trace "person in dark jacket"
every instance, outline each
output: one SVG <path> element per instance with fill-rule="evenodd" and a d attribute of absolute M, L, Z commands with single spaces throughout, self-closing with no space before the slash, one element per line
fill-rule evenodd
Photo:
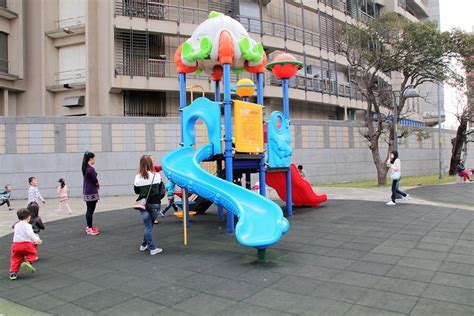
<path fill-rule="evenodd" d="M 45 229 L 45 225 L 44 225 L 40 216 L 39 215 L 39 205 L 35 202 L 30 202 L 27 207 L 27 210 L 30 212 L 31 218 L 29 222 L 32 226 L 33 230 L 34 233 L 38 235 L 40 231 Z"/>
<path fill-rule="evenodd" d="M 160 212 L 161 196 L 160 189 L 161 177 L 159 172 L 154 173 L 152 160 L 149 155 L 144 155 L 140 158 L 139 169 L 139 173 L 136 175 L 134 183 L 134 192 L 139 195 L 137 201 L 147 198 L 145 209 L 140 211 L 141 216 L 144 224 L 144 236 L 141 244 L 139 248 L 142 251 L 150 250 L 150 255 L 155 255 L 163 251 L 161 248 L 156 247 L 153 241 L 152 231 L 153 227 L 153 214 Z"/>
<path fill-rule="evenodd" d="M 98 181 L 97 174 L 93 166 L 95 163 L 95 154 L 91 152 L 86 151 L 84 154 L 82 163 L 83 185 L 83 198 L 86 203 L 87 208 L 86 215 L 86 224 L 87 222 L 86 233 L 88 235 L 98 235 L 100 232 L 100 228 L 93 226 L 93 214 L 95 210 L 97 203 L 99 199 L 99 190 L 100 186 Z"/>

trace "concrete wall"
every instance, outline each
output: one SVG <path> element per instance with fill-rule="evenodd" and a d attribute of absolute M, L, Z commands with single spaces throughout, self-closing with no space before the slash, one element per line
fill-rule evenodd
<path fill-rule="evenodd" d="M 0 117 L 0 186 L 11 183 L 13 187 L 13 198 L 18 199 L 25 199 L 28 186 L 27 179 L 31 176 L 37 177 L 40 183 L 39 187 L 45 197 L 56 197 L 55 188 L 60 177 L 65 178 L 73 196 L 82 196 L 82 175 L 80 170 L 83 152 L 87 150 L 96 152 L 96 167 L 101 185 L 101 195 L 133 194 L 132 182 L 137 171 L 139 157 L 145 153 L 154 155 L 158 164 L 166 153 L 177 147 L 180 141 L 179 117 L 154 118 L 88 117 Z M 317 184 L 374 179 L 376 175 L 370 152 L 361 135 L 362 127 L 354 122 L 349 122 L 314 120 L 292 120 L 292 126 L 294 154 L 292 161 L 297 164 L 303 164 L 311 182 Z M 427 129 L 431 137 L 420 141 L 415 134 L 402 141 L 400 152 L 404 175 L 421 175 L 438 173 L 438 138 L 435 129 Z M 454 131 L 444 131 L 443 138 L 445 169 L 450 159 L 450 138 L 454 135 Z M 198 143 L 203 143 L 204 127 L 201 125 L 196 128 Z M 471 145 L 467 166 L 474 166 L 474 149 Z M 385 160 L 386 146 L 381 151 Z"/>

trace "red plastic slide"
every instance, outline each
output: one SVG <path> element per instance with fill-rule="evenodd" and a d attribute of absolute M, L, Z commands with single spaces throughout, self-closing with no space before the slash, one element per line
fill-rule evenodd
<path fill-rule="evenodd" d="M 309 182 L 300 176 L 296 166 L 293 164 L 291 164 L 292 188 L 292 198 L 294 206 L 316 206 L 328 200 L 326 194 L 317 195 L 313 190 Z M 266 184 L 275 189 L 280 199 L 286 202 L 286 177 L 285 172 L 266 172 Z"/>

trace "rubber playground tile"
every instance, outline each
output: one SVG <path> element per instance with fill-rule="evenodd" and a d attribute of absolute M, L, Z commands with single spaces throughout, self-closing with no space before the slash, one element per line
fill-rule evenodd
<path fill-rule="evenodd" d="M 331 282 L 326 282 L 320 286 L 313 292 L 307 294 L 312 296 L 334 300 L 347 303 L 354 303 L 358 301 L 368 290 L 367 288 L 358 287 L 342 284 Z"/>
<path fill-rule="evenodd" d="M 346 270 L 363 273 L 375 275 L 382 275 L 382 276 L 394 266 L 390 264 L 377 263 L 364 261 L 356 261 L 348 267 L 347 266 Z"/>
<path fill-rule="evenodd" d="M 349 271 L 343 271 L 331 279 L 331 282 L 340 283 L 348 285 L 352 285 L 362 287 L 371 288 L 380 278 L 380 276 L 373 275 L 369 274 Z"/>
<path fill-rule="evenodd" d="M 456 287 L 441 285 L 433 284 L 429 284 L 425 292 L 421 295 L 423 298 L 427 298 L 439 301 L 445 301 L 453 303 L 461 304 L 465 305 L 474 306 L 474 299 L 473 301 L 474 294 L 474 290 Z"/>
<path fill-rule="evenodd" d="M 326 299 L 313 297 L 301 297 L 288 308 L 288 312 L 293 313 L 297 315 L 306 315 L 310 316 L 315 315 L 329 315 L 333 316 L 344 315 L 352 306 L 352 304 L 344 303 Z"/>
<path fill-rule="evenodd" d="M 175 284 L 172 284 L 162 287 L 139 296 L 141 298 L 165 306 L 172 307 L 177 304 L 189 299 L 200 294 L 200 292 L 182 287 Z"/>
<path fill-rule="evenodd" d="M 132 295 L 121 292 L 111 289 L 107 289 L 92 294 L 71 302 L 74 304 L 97 313 L 107 309 L 111 307 L 128 301 L 134 297 Z"/>
<path fill-rule="evenodd" d="M 419 258 L 403 257 L 397 264 L 397 265 L 409 267 L 418 268 L 429 270 L 437 271 L 439 267 L 442 263 L 443 262 L 439 260 L 425 259 Z"/>
<path fill-rule="evenodd" d="M 431 283 L 436 284 L 451 286 L 452 286 L 469 289 L 474 290 L 474 276 L 469 276 L 449 273 L 443 272 L 437 272 L 434 276 L 431 282 Z"/>
<path fill-rule="evenodd" d="M 260 306 L 287 312 L 290 307 L 296 302 L 307 297 L 306 295 L 296 294 L 278 290 L 276 289 L 267 288 L 259 292 L 244 300 L 243 303 L 247 303 Z"/>
<path fill-rule="evenodd" d="M 199 291 L 203 291 L 208 290 L 222 283 L 226 282 L 225 278 L 204 274 L 194 274 L 194 275 L 184 278 L 176 282 L 177 285 L 185 287 L 191 289 Z"/>
<path fill-rule="evenodd" d="M 139 298 L 135 298 L 126 302 L 114 306 L 99 313 L 104 315 L 127 316 L 141 316 L 154 315 L 158 311 L 166 309 L 167 307 L 145 300 Z"/>
<path fill-rule="evenodd" d="M 386 275 L 387 276 L 395 278 L 410 280 L 422 282 L 430 282 L 432 278 L 435 273 L 435 271 L 416 268 L 395 265 L 392 269 L 387 272 Z"/>
<path fill-rule="evenodd" d="M 469 316 L 474 315 L 474 307 L 470 306 L 456 304 L 427 299 L 421 298 L 415 306 L 409 315 L 417 316 L 430 315 L 435 316 L 456 315 L 465 316 Z"/>
<path fill-rule="evenodd" d="M 409 313 L 410 311 L 417 302 L 419 298 L 415 297 L 406 295 L 375 290 L 370 290 L 356 303 L 359 305 L 381 309 L 390 311 L 394 312 Z"/>
<path fill-rule="evenodd" d="M 464 264 L 452 262 L 442 262 L 444 263 L 440 266 L 439 271 L 451 273 L 460 274 L 470 276 L 474 276 L 474 265 L 468 264 Z"/>
<path fill-rule="evenodd" d="M 100 291 L 104 290 L 104 288 L 100 286 L 87 282 L 81 282 L 73 284 L 54 290 L 48 293 L 60 299 L 67 301 L 74 301 Z"/>
<path fill-rule="evenodd" d="M 67 301 L 62 300 L 48 294 L 45 294 L 37 296 L 22 301 L 20 304 L 36 310 L 42 310 L 47 311 L 63 305 L 68 303 L 67 302 Z"/>
<path fill-rule="evenodd" d="M 204 292 L 208 294 L 225 298 L 237 301 L 241 301 L 262 290 L 264 286 L 260 286 L 253 284 L 241 281 L 228 280 L 223 283 L 204 291 Z"/>
<path fill-rule="evenodd" d="M 210 295 L 203 293 L 200 294 L 180 303 L 175 305 L 173 308 L 184 311 L 190 313 L 194 315 L 205 315 L 218 314 L 222 311 L 238 302 L 220 297 Z"/>
<path fill-rule="evenodd" d="M 237 303 L 222 311 L 218 315 L 229 316 L 255 315 L 262 316 L 290 316 L 295 314 L 292 314 L 281 311 L 260 306 L 253 305 L 251 304 Z"/>
<path fill-rule="evenodd" d="M 346 316 L 396 316 L 407 315 L 405 314 L 399 313 L 368 307 L 354 304 L 351 308 L 345 315 Z"/>
<path fill-rule="evenodd" d="M 69 316 L 90 316 L 97 315 L 97 314 L 91 311 L 78 306 L 70 303 L 64 305 L 62 305 L 49 310 L 48 309 L 48 313 L 50 313 L 54 315 Z"/>
<path fill-rule="evenodd" d="M 286 276 L 271 285 L 270 288 L 292 293 L 299 294 L 308 295 L 308 293 L 311 293 L 324 283 L 324 281 L 294 276 Z"/>
<path fill-rule="evenodd" d="M 428 285 L 428 283 L 420 282 L 409 280 L 400 279 L 388 277 L 382 277 L 372 288 L 383 291 L 391 292 L 413 296 L 420 296 Z"/>

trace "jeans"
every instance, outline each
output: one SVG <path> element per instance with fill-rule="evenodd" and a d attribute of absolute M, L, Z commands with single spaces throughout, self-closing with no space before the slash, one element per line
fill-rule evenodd
<path fill-rule="evenodd" d="M 142 246 L 148 246 L 149 250 L 152 250 L 156 248 L 153 241 L 152 231 L 153 229 L 153 222 L 152 213 L 153 209 L 160 209 L 160 204 L 147 204 L 146 206 L 146 210 L 140 212 L 143 220 L 144 226 L 144 235 L 142 243 Z"/>
<path fill-rule="evenodd" d="M 406 193 L 399 190 L 399 181 L 401 180 L 392 180 L 392 189 L 391 201 L 395 203 L 397 193 L 403 196 L 404 197 L 408 196 L 407 195 Z"/>

